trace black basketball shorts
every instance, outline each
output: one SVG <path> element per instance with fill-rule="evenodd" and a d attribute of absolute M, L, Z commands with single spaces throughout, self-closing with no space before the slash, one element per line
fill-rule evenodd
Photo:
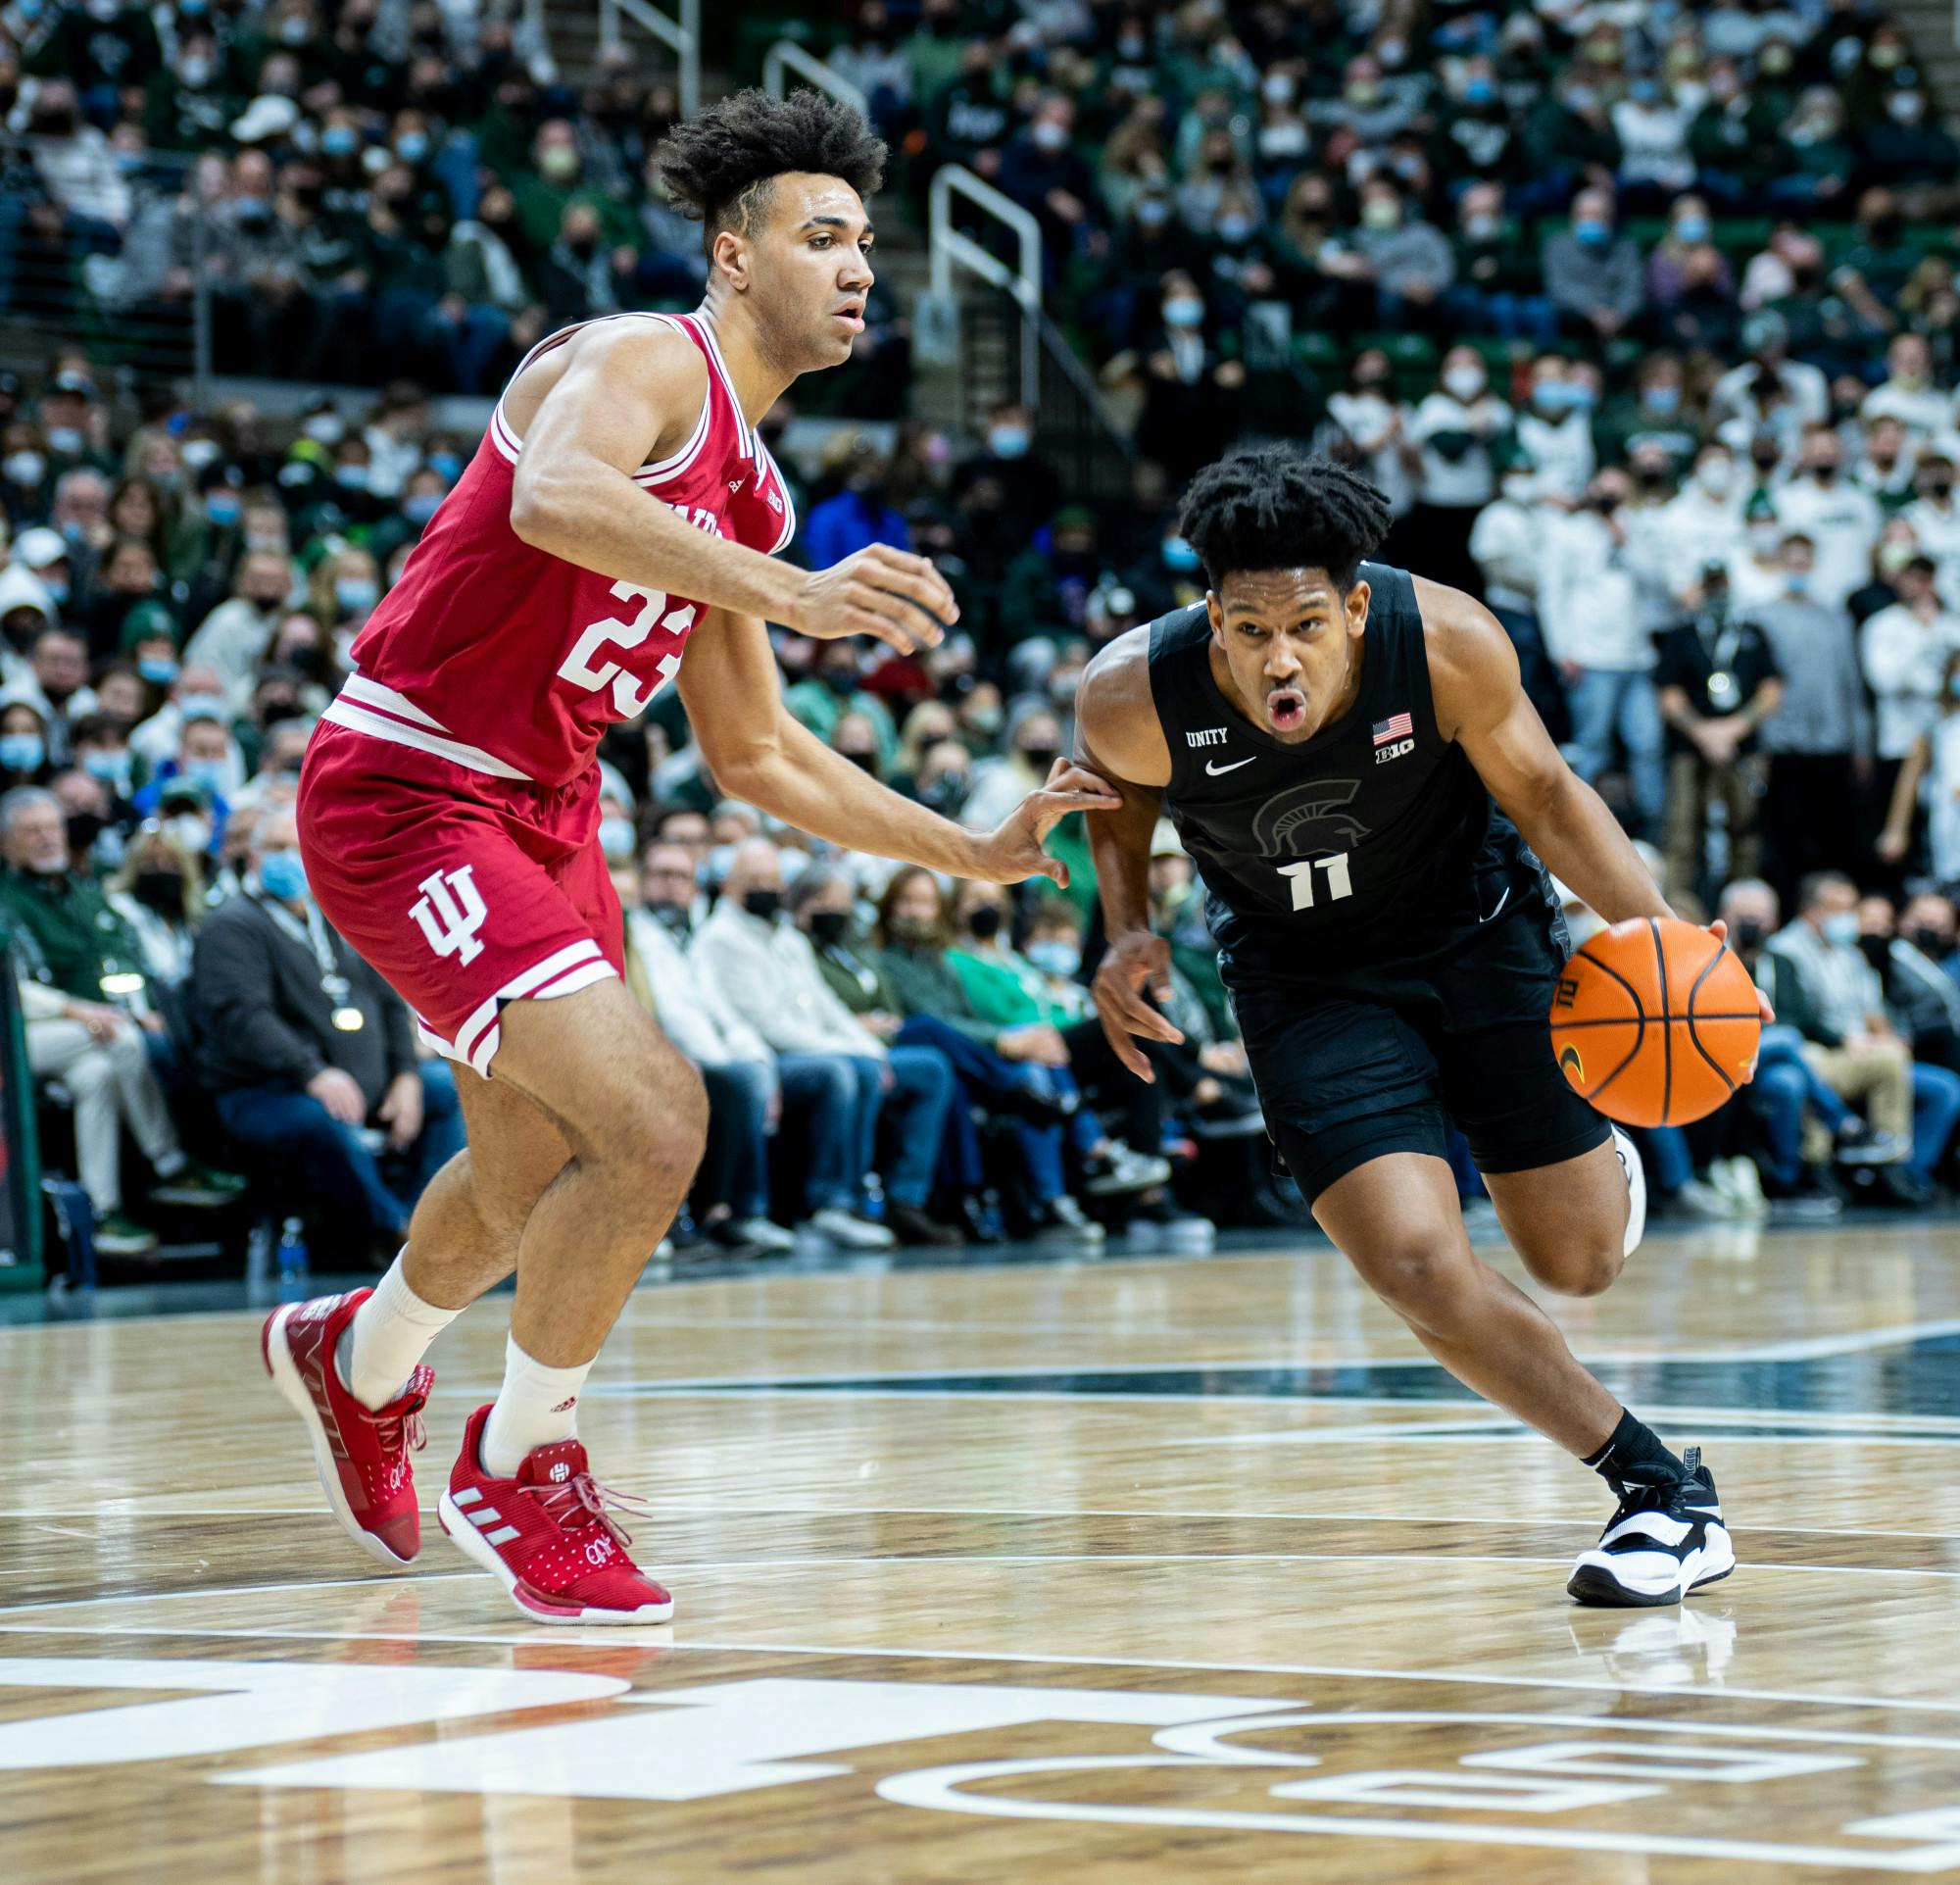
<path fill-rule="evenodd" d="M 1377 1157 L 1407 1150 L 1445 1158 L 1448 1123 L 1460 1127 L 1480 1171 L 1499 1174 L 1550 1166 L 1583 1154 L 1609 1140 L 1608 1123 L 1572 1090 L 1555 1064 L 1547 1025 L 1552 990 L 1570 948 L 1561 917 L 1543 896 L 1533 895 L 1438 964 L 1433 957 L 1417 976 L 1386 967 L 1312 986 L 1254 978 L 1232 996 L 1269 1129 L 1308 1205 L 1342 1176 Z"/>

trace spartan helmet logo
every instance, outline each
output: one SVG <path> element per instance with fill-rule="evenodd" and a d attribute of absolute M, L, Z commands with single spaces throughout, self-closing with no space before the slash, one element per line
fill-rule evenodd
<path fill-rule="evenodd" d="M 1358 795 L 1359 780 L 1315 780 L 1276 794 L 1261 807 L 1252 823 L 1253 836 L 1264 859 L 1306 858 L 1348 849 L 1368 835 L 1368 828 L 1345 809 Z"/>

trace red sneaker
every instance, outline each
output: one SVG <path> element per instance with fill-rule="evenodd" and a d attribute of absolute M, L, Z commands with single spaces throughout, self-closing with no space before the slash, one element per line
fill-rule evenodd
<path fill-rule="evenodd" d="M 335 1345 L 371 1289 L 282 1306 L 268 1318 L 262 1332 L 262 1353 L 269 1374 L 307 1426 L 321 1486 L 343 1529 L 381 1563 L 397 1566 L 411 1563 L 419 1550 L 420 1532 L 410 1452 L 424 1444 L 420 1412 L 433 1385 L 432 1370 L 424 1364 L 414 1370 L 401 1397 L 378 1410 L 369 1410 L 355 1399 L 341 1380 L 334 1360 Z"/>
<path fill-rule="evenodd" d="M 590 1475 L 585 1448 L 575 1438 L 535 1448 L 520 1463 L 514 1478 L 493 1478 L 480 1465 L 480 1443 L 490 1408 L 485 1405 L 468 1419 L 461 1454 L 437 1509 L 443 1529 L 468 1558 L 498 1578 L 520 1610 L 537 1621 L 566 1624 L 654 1624 L 670 1620 L 674 1605 L 668 1591 L 640 1571 L 625 1551 L 631 1539 L 607 1509 L 636 1510 L 642 1502 L 603 1489 Z"/>

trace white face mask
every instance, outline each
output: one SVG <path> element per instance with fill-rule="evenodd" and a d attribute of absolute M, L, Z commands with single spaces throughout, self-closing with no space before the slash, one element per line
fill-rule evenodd
<path fill-rule="evenodd" d="M 1443 387 L 1452 398 L 1466 404 L 1476 401 L 1484 392 L 1486 385 L 1486 374 L 1481 368 L 1466 365 L 1450 368 L 1442 376 Z"/>
<path fill-rule="evenodd" d="M 1734 466 L 1730 460 L 1706 461 L 1696 469 L 1695 479 L 1698 486 L 1707 494 L 1718 498 L 1724 496 L 1734 487 Z"/>

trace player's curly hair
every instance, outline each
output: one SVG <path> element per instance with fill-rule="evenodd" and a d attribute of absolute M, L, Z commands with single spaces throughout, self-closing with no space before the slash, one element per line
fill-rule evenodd
<path fill-rule="evenodd" d="M 1389 502 L 1369 480 L 1324 455 L 1309 455 L 1292 446 L 1273 446 L 1239 452 L 1203 469 L 1193 478 L 1181 506 L 1178 530 L 1200 557 L 1213 589 L 1231 572 L 1285 568 L 1324 569 L 1342 593 L 1352 587 L 1358 566 L 1384 541 L 1393 521 Z"/>
<path fill-rule="evenodd" d="M 657 169 L 678 208 L 705 224 L 704 246 L 710 255 L 715 238 L 724 228 L 746 234 L 765 210 L 773 177 L 792 171 L 838 176 L 867 199 L 882 183 L 888 148 L 856 109 L 807 88 L 779 100 L 752 87 L 734 94 L 673 128 L 657 152 Z"/>

